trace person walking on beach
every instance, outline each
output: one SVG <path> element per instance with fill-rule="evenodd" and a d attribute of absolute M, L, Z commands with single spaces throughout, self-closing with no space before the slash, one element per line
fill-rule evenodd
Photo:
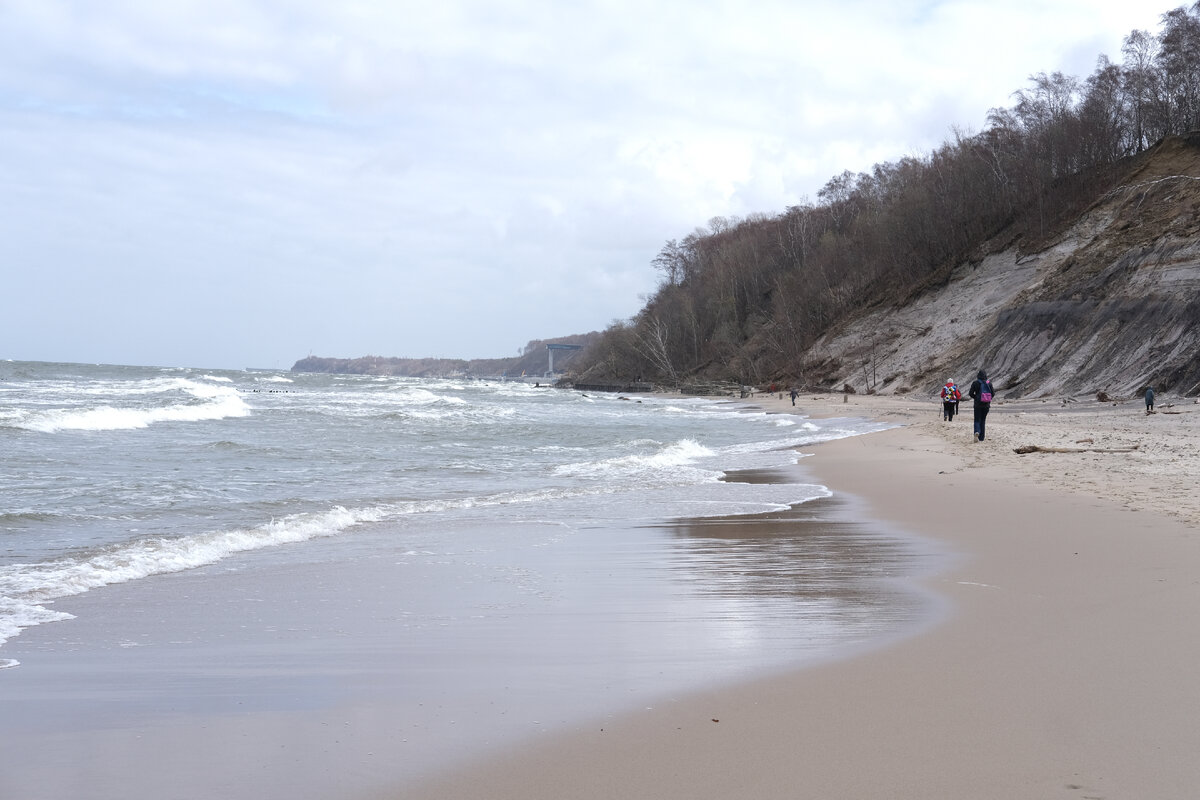
<path fill-rule="evenodd" d="M 983 441 L 985 437 L 985 422 L 993 395 L 993 388 L 985 370 L 980 369 L 977 374 L 977 378 L 971 385 L 968 394 L 974 401 L 974 435 L 976 441 Z"/>
<path fill-rule="evenodd" d="M 948 379 L 941 390 L 941 397 L 943 405 L 943 421 L 952 421 L 957 409 L 958 402 L 961 398 L 961 393 L 953 379 Z"/>
<path fill-rule="evenodd" d="M 1146 410 L 1148 414 L 1154 412 L 1154 392 L 1153 387 L 1147 387 L 1145 393 Z"/>
<path fill-rule="evenodd" d="M 798 391 L 793 387 L 790 391 L 790 397 L 792 406 L 796 406 L 796 400 L 798 396 Z"/>

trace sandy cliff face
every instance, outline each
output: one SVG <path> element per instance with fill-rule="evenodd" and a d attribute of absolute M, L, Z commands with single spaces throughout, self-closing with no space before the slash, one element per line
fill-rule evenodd
<path fill-rule="evenodd" d="M 822 340 L 809 352 L 810 379 L 838 387 L 847 382 L 857 391 L 933 393 L 947 377 L 967 383 L 982 366 L 1006 397 L 1094 394 L 1103 391 L 1115 397 L 1127 397 L 1152 384 L 1161 392 L 1190 396 L 1200 393 L 1200 135 L 1166 140 L 1139 158 L 1121 183 L 1048 244 L 1029 252 L 1029 245 L 1013 247 L 957 269 L 948 284 L 902 307 L 880 309 Z"/>

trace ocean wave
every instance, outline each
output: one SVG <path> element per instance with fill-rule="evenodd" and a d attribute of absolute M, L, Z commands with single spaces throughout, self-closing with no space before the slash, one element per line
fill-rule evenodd
<path fill-rule="evenodd" d="M 497 507 L 509 505 L 528 504 L 573 498 L 595 492 L 584 489 L 571 489 L 547 488 L 534 490 L 506 492 L 489 495 L 402 502 L 393 504 L 388 509 L 391 516 L 404 516 Z"/>
<path fill-rule="evenodd" d="M 146 537 L 105 549 L 49 561 L 0 567 L 0 644 L 28 627 L 72 618 L 71 614 L 45 607 L 47 603 L 109 585 L 211 565 L 236 554 L 338 535 L 362 523 L 397 521 L 408 517 L 560 502 L 583 502 L 573 514 L 652 516 L 656 518 L 683 516 L 694 517 L 762 513 L 829 494 L 823 487 L 794 484 L 783 485 L 713 484 L 713 488 L 679 494 L 663 484 L 707 483 L 720 475 L 688 467 L 695 460 L 713 455 L 713 450 L 687 438 L 644 454 L 569 465 L 563 469 L 592 480 L 567 486 L 553 486 L 480 495 L 393 502 L 352 509 L 338 505 L 324 512 L 286 515 L 256 527 L 214 531 L 176 538 Z M 641 501 L 634 504 L 615 504 L 603 498 L 636 490 Z"/>
<path fill-rule="evenodd" d="M 684 439 L 648 453 L 619 456 L 601 460 L 560 465 L 554 469 L 554 475 L 562 477 L 585 477 L 602 478 L 663 476 L 691 465 L 698 459 L 715 455 L 714 451 L 691 439 Z M 715 478 L 720 473 L 711 473 Z"/>
<path fill-rule="evenodd" d="M 823 442 L 841 439 L 887 429 L 894 426 L 888 423 L 877 423 L 865 420 L 846 420 L 844 424 L 835 424 L 839 421 L 828 421 L 830 427 L 823 427 L 803 418 L 798 418 L 796 424 L 790 427 L 782 438 L 765 441 L 752 441 L 727 446 L 720 449 L 720 456 L 756 456 L 761 459 L 782 458 L 781 464 L 794 461 L 799 455 L 795 449 Z"/>
<path fill-rule="evenodd" d="M 241 553 L 337 535 L 357 525 L 415 515 L 553 500 L 579 494 L 553 488 L 524 492 L 508 492 L 485 496 L 404 502 L 354 509 L 337 506 L 325 512 L 295 514 L 282 517 L 257 527 L 217 531 L 176 538 L 148 537 L 94 552 L 43 562 L 0 566 L 0 646 L 23 629 L 50 622 L 74 619 L 73 615 L 45 607 L 54 601 L 106 586 L 130 582 L 157 575 L 181 572 L 210 565 Z"/>
<path fill-rule="evenodd" d="M 38 604 L 0 596 L 0 645 L 15 636 L 23 629 L 45 623 L 73 619 L 73 615 L 48 609 Z M 17 662 L 13 661 L 6 666 L 16 666 Z"/>
<path fill-rule="evenodd" d="M 408 386 L 389 386 L 365 391 L 342 392 L 336 395 L 336 402 L 310 402 L 312 411 L 334 418 L 371 418 L 394 419 L 412 418 L 433 420 L 466 418 L 469 422 L 472 417 L 484 420 L 491 417 L 510 416 L 515 413 L 513 407 L 498 407 L 486 404 L 473 403 L 461 397 Z"/>
<path fill-rule="evenodd" d="M 779 512 L 814 500 L 831 497 L 832 493 L 827 487 L 815 484 L 771 484 L 724 483 L 711 487 L 706 487 L 701 494 L 678 495 L 666 489 L 659 498 L 653 491 L 644 496 L 641 506 L 652 508 L 654 517 L 680 519 L 727 517 Z"/>
<path fill-rule="evenodd" d="M 141 429 L 160 422 L 190 422 L 249 416 L 252 411 L 232 387 L 213 386 L 182 380 L 177 387 L 193 398 L 193 402 L 127 407 L 106 404 L 92 407 L 24 410 L 10 423 L 15 427 L 46 433 L 54 433 L 66 430 L 100 431 Z M 145 393 L 141 388 L 131 390 L 125 394 Z M 163 392 L 161 388 L 154 393 Z"/>
<path fill-rule="evenodd" d="M 145 379 L 134 381 L 100 380 L 66 386 L 55 385 L 44 387 L 57 396 L 81 395 L 87 397 L 101 396 L 108 397 L 117 397 L 140 396 L 167 393 L 196 388 L 204 385 L 197 381 L 184 377 L 172 376 Z"/>
<path fill-rule="evenodd" d="M 496 397 L 527 398 L 533 395 L 543 395 L 546 391 L 546 387 L 538 387 L 518 381 L 486 385 L 489 395 Z"/>
<path fill-rule="evenodd" d="M 758 513 L 808 499 L 816 490 L 796 485 L 720 482 L 723 472 L 795 461 L 797 452 L 783 449 L 823 435 L 799 416 L 794 426 L 779 429 L 775 418 L 684 398 L 622 402 L 610 395 L 594 398 L 519 385 L 487 386 L 383 377 L 295 376 L 300 391 L 276 401 L 248 393 L 275 375 L 216 380 L 204 370 L 169 374 L 86 368 L 61 380 L 57 373 L 18 385 L 18 401 L 0 403 L 0 436 L 25 456 L 17 476 L 30 476 L 22 495 L 14 494 L 0 529 L 14 545 L 0 570 L 0 641 L 31 625 L 68 618 L 53 602 L 94 588 L 231 561 L 252 569 L 257 561 L 236 553 L 295 544 L 319 537 L 344 537 L 350 550 L 364 539 L 394 538 L 401 547 L 413 532 L 454 536 L 459 524 L 490 530 L 504 524 L 550 521 L 567 527 L 603 522 Z M 246 416 L 246 422 L 165 425 L 150 434 L 50 435 L 3 427 L 11 422 L 35 430 L 107 430 L 145 427 L 161 421 Z M 862 431 L 852 419 L 833 423 L 830 438 Z M 131 457 L 107 464 L 109 451 Z"/>
<path fill-rule="evenodd" d="M 53 433 L 65 430 L 83 430 L 98 431 L 140 429 L 161 422 L 201 421 L 248 415 L 250 410 L 243 404 L 230 401 L 225 403 L 201 405 L 186 405 L 146 409 L 119 408 L 104 406 L 78 411 L 50 411 L 35 414 L 18 427 L 41 432 Z"/>
<path fill-rule="evenodd" d="M 392 396 L 388 398 L 391 402 L 400 401 L 407 404 L 421 406 L 439 404 L 458 406 L 465 406 L 470 404 L 465 400 L 457 396 L 440 394 L 423 388 L 405 388 L 399 390 Z"/>
<path fill-rule="evenodd" d="M 132 581 L 156 575 L 179 572 L 216 563 L 234 554 L 334 535 L 356 525 L 381 519 L 384 514 L 378 507 L 352 511 L 339 506 L 326 512 L 290 515 L 254 528 L 217 531 L 177 538 L 152 537 L 138 540 L 91 554 L 32 564 L 19 564 L 0 567 L 0 645 L 26 627 L 72 618 L 70 614 L 45 608 L 43 604 L 105 586 Z"/>

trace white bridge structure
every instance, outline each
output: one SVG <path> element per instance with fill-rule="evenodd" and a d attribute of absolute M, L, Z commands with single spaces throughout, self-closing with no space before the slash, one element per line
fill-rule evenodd
<path fill-rule="evenodd" d="M 547 344 L 548 356 L 548 370 L 545 377 L 551 377 L 555 374 L 554 363 L 554 359 L 555 351 L 576 351 L 582 349 L 583 345 L 561 344 Z"/>

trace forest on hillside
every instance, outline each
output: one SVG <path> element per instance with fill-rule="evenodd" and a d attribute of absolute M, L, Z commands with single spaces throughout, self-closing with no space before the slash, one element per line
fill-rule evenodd
<path fill-rule="evenodd" d="M 1164 13 L 1158 34 L 1135 30 L 1124 39 L 1119 64 L 1101 54 L 1090 77 L 1036 73 L 1027 87 L 1015 92 L 1012 107 L 992 109 L 983 131 L 972 135 L 957 130 L 931 154 L 875 165 L 870 172 L 837 174 L 818 193 L 818 201 L 741 219 L 715 218 L 680 240 L 667 241 L 652 263 L 661 275 L 658 288 L 631 320 L 614 322 L 575 362 L 572 372 L 578 382 L 624 381 L 638 376 L 672 386 L 698 379 L 757 383 L 803 380 L 805 352 L 819 337 L 882 303 L 901 303 L 947 281 L 955 266 L 981 259 L 992 249 L 1015 246 L 1035 252 L 1059 226 L 1073 219 L 1110 188 L 1120 167 L 1161 139 L 1200 128 L 1200 2 Z"/>

